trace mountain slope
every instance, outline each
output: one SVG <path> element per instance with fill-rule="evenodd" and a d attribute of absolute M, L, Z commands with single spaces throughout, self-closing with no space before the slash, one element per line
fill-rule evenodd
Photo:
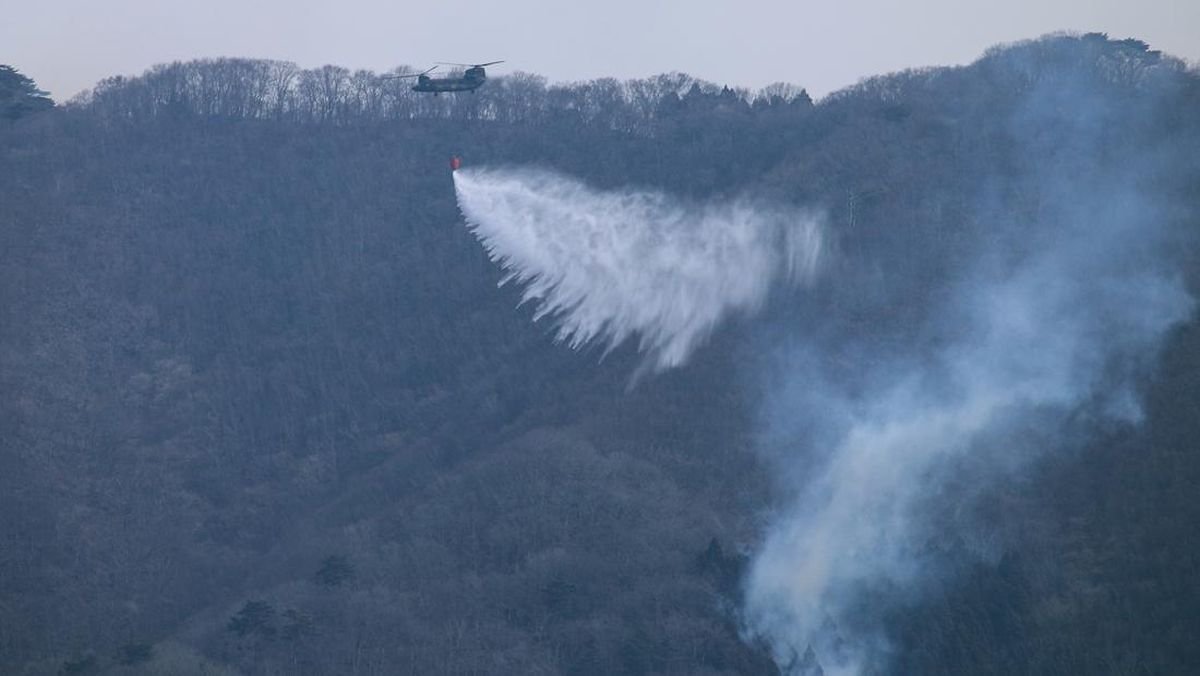
<path fill-rule="evenodd" d="M 994 50 L 973 65 L 876 77 L 814 105 L 806 97 L 757 99 L 678 76 L 624 84 L 606 81 L 551 87 L 527 74 L 495 80 L 473 97 L 425 99 L 362 74 L 235 59 L 163 66 L 140 78 L 103 82 L 89 99 L 0 127 L 0 591 L 0 670 L 201 673 L 202 665 L 247 673 L 777 673 L 765 647 L 739 633 L 740 575 L 782 493 L 758 425 L 770 389 L 760 371 L 767 349 L 802 332 L 887 355 L 936 338 L 923 325 L 961 261 L 1003 218 L 1050 224 L 1058 200 L 1088 200 L 1087 181 L 1134 177 L 1180 233 L 1176 253 L 1195 296 L 1200 205 L 1200 87 L 1195 73 L 1139 44 L 1094 36 L 1058 36 Z M 1089 429 L 1085 447 L 1049 457 L 1019 480 L 970 497 L 969 510 L 1004 533 L 992 560 L 944 550 L 952 572 L 938 590 L 914 601 L 885 590 L 865 613 L 888 628 L 897 673 L 1185 671 L 1196 664 L 1197 561 L 1191 493 L 1200 467 L 1194 426 L 1200 341 L 1194 321 L 1174 332 L 1143 388 L 1147 415 L 1141 427 Z M 536 324 L 460 222 L 445 165 L 452 153 L 484 166 L 534 165 L 558 169 L 604 189 L 636 184 L 696 198 L 752 193 L 829 211 L 838 280 L 802 297 L 778 293 L 762 318 L 724 326 L 687 366 L 627 387 L 639 360 L 629 345 L 607 356 L 555 346 L 546 323 Z M 1039 102 L 1016 143 L 1011 122 Z M 1072 176 L 1064 192 L 1039 176 Z"/>

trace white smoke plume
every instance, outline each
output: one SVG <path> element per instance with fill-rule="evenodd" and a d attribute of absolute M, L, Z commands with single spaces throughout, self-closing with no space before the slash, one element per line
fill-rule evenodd
<path fill-rule="evenodd" d="M 563 175 L 528 169 L 464 169 L 454 173 L 458 203 L 470 229 L 483 244 L 491 257 L 509 273 L 504 280 L 524 284 L 524 300 L 535 303 L 537 317 L 549 316 L 557 322 L 557 337 L 574 348 L 597 342 L 610 350 L 636 334 L 648 368 L 660 370 L 682 365 L 697 346 L 731 313 L 751 314 L 762 305 L 773 285 L 811 279 L 820 258 L 822 245 L 820 219 L 814 213 L 744 198 L 722 203 L 696 203 L 649 191 L 599 191 Z"/>
<path fill-rule="evenodd" d="M 836 311 L 824 314 L 825 337 L 796 326 L 769 370 L 780 383 L 764 413 L 763 447 L 771 454 L 791 500 L 775 517 L 747 579 L 745 613 L 749 634 L 767 638 L 786 674 L 817 674 L 813 657 L 824 674 L 886 673 L 894 667 L 885 615 L 890 606 L 916 601 L 949 570 L 932 550 L 949 542 L 958 555 L 993 562 L 1001 552 L 999 526 L 981 524 L 971 517 L 970 498 L 1005 480 L 1018 478 L 1046 453 L 1085 441 L 1084 420 L 1131 426 L 1142 418 L 1136 384 L 1149 370 L 1166 333 L 1195 310 L 1173 250 L 1172 198 L 1145 176 L 1170 175 L 1171 163 L 1134 148 L 1120 162 L 1104 165 L 1102 128 L 1137 129 L 1155 118 L 1123 103 L 1114 103 L 1070 78 L 1048 78 L 1017 107 L 1007 127 L 1012 146 L 1031 159 L 1018 171 L 978 167 L 980 194 L 969 217 L 986 227 L 952 226 L 970 244 L 954 248 L 951 261 L 939 267 L 935 254 L 912 263 L 895 256 L 857 263 L 878 265 L 898 280 L 918 278 L 925 292 L 900 300 L 920 309 L 902 330 L 840 325 Z M 1033 218 L 1016 206 L 1022 198 L 988 199 L 997 192 L 1035 199 L 1040 207 Z M 884 317 L 894 308 L 883 304 L 872 309 Z M 921 275 L 930 268 L 942 271 L 936 279 Z"/>
<path fill-rule="evenodd" d="M 1151 356 L 1166 330 L 1187 317 L 1193 306 L 1179 279 L 1153 267 L 1125 266 L 1145 251 L 1142 235 L 1097 220 L 1098 229 L 1066 238 L 1002 278 L 965 281 L 944 313 L 955 318 L 957 339 L 919 363 L 872 363 L 869 369 L 886 372 L 866 396 L 828 376 L 821 378 L 823 356 L 815 349 L 794 374 L 806 382 L 803 394 L 780 397 L 769 417 L 799 416 L 834 440 L 800 465 L 809 475 L 792 477 L 801 487 L 793 505 L 776 520 L 753 566 L 747 589 L 747 618 L 754 632 L 771 638 L 778 662 L 785 667 L 812 645 L 826 675 L 870 672 L 885 668 L 888 650 L 885 636 L 845 629 L 843 624 L 859 622 L 864 596 L 873 588 L 916 589 L 931 575 L 923 549 L 931 539 L 929 503 L 949 511 L 970 506 L 940 504 L 938 499 L 958 456 L 996 454 L 989 466 L 1019 468 L 1039 452 L 1066 411 L 1100 398 L 1100 415 L 1135 422 L 1141 414 L 1129 379 L 1112 376 L 1111 367 Z M 788 406 L 819 408 L 823 422 L 810 411 L 787 411 Z M 799 448 L 791 471 L 805 454 Z M 991 469 L 992 480 L 1005 472 Z"/>

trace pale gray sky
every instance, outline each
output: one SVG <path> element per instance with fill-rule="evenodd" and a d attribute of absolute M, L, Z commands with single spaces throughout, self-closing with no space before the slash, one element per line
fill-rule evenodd
<path fill-rule="evenodd" d="M 158 63 L 203 57 L 236 56 L 291 60 L 307 68 L 329 63 L 381 71 L 403 64 L 422 67 L 435 61 L 509 61 L 493 72 L 528 71 L 558 82 L 612 76 L 624 79 L 678 70 L 719 83 L 756 88 L 778 81 L 795 82 L 819 96 L 868 76 L 918 66 L 968 63 L 990 46 L 1060 30 L 1103 31 L 1116 38 L 1139 37 L 1158 49 L 1195 62 L 1200 59 L 1200 0 L 738 0 L 613 0 L 578 2 L 567 0 L 287 0 L 208 0 L 204 2 L 165 0 L 51 0 L 41 3 L 6 0 L 0 31 L 0 63 L 12 64 L 61 101 L 111 75 L 135 75 Z"/>

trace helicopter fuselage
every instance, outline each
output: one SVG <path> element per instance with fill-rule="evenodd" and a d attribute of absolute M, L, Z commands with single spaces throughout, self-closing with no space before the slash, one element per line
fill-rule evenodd
<path fill-rule="evenodd" d="M 434 78 L 427 76 L 420 76 L 417 83 L 411 88 L 414 92 L 428 92 L 436 94 L 446 92 L 472 91 L 483 85 L 486 80 L 486 75 L 481 68 L 477 69 L 473 68 L 467 70 L 462 77 Z"/>

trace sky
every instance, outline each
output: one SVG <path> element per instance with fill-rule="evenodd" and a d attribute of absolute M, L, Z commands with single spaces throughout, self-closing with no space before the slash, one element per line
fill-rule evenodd
<path fill-rule="evenodd" d="M 205 2 L 165 0 L 58 0 L 40 3 L 0 0 L 0 63 L 15 66 L 60 102 L 112 75 L 138 75 L 155 64 L 206 57 L 245 57 L 287 60 L 308 68 L 328 64 L 385 71 L 403 64 L 422 68 L 437 61 L 480 62 L 505 59 L 491 74 L 521 71 L 540 74 L 555 82 L 611 77 L 626 79 L 677 71 L 722 84 L 756 89 L 774 82 L 792 82 L 819 97 L 870 76 L 915 67 L 969 63 L 991 46 L 1060 31 L 1105 32 L 1115 38 L 1136 37 L 1195 64 L 1200 58 L 1200 0 L 788 0 L 614 0 L 575 2 L 564 0 L 341 0 L 209 0 Z"/>

